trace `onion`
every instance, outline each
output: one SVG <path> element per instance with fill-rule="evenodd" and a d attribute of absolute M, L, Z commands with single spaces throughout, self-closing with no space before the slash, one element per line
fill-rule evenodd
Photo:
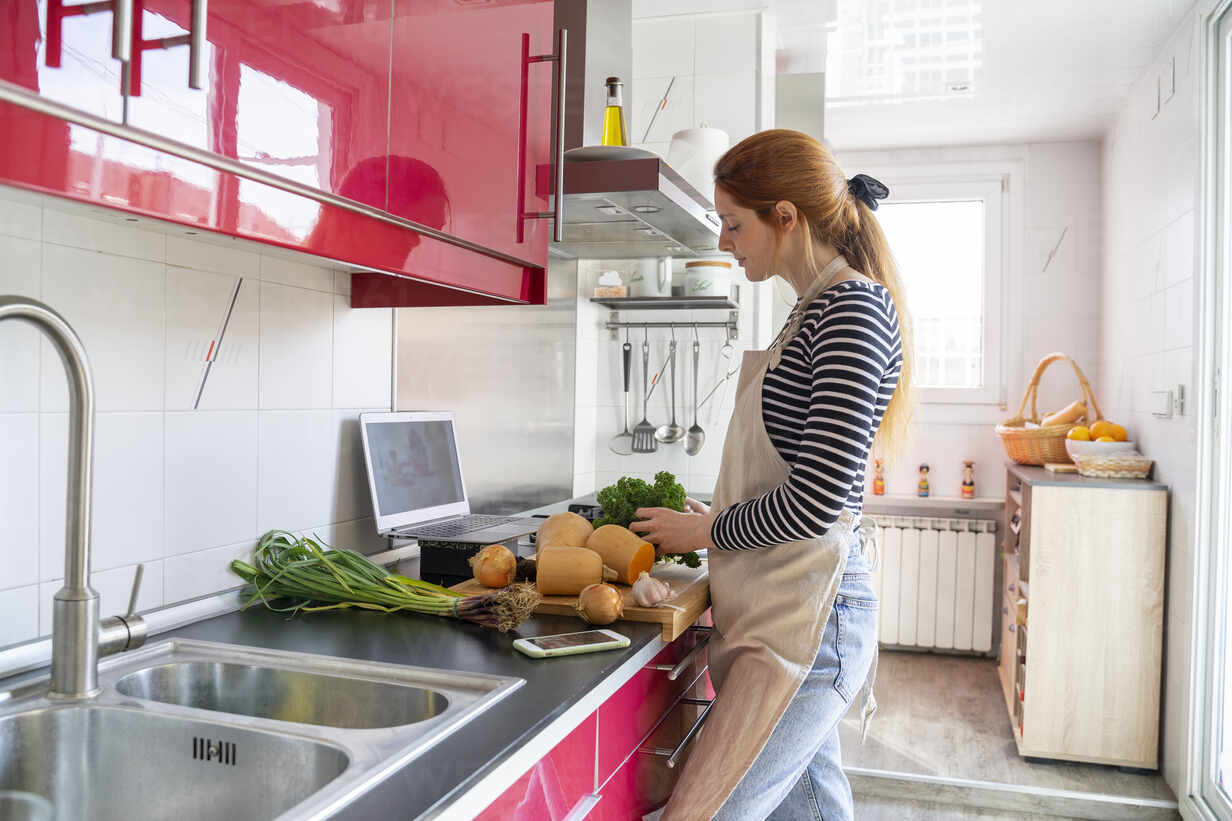
<path fill-rule="evenodd" d="M 612 623 L 623 615 L 622 597 L 620 591 L 608 584 L 599 583 L 587 586 L 580 592 L 576 608 L 579 613 L 588 623 L 603 625 Z"/>
<path fill-rule="evenodd" d="M 517 563 L 513 553 L 501 544 L 493 544 L 485 547 L 469 559 L 475 578 L 480 584 L 490 588 L 503 588 L 514 581 Z"/>

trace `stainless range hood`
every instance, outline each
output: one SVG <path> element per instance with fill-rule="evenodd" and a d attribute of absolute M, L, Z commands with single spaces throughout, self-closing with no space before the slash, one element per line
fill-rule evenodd
<path fill-rule="evenodd" d="M 643 256 L 695 256 L 716 251 L 720 224 L 712 204 L 659 157 L 648 152 L 624 151 L 644 157 L 565 162 L 564 242 L 549 247 L 553 257 L 624 258 Z M 632 110 L 637 88 L 632 79 L 632 0 L 555 0 L 555 24 L 569 30 L 564 138 L 565 149 L 599 145 L 606 96 L 604 79 L 611 75 L 626 80 L 626 110 Z"/>
<path fill-rule="evenodd" d="M 720 223 L 712 204 L 658 156 L 640 158 L 569 162 L 565 166 L 565 213 L 564 242 L 552 246 L 553 253 L 559 256 L 595 258 L 624 258 L 644 256 L 697 256 L 717 250 Z"/>

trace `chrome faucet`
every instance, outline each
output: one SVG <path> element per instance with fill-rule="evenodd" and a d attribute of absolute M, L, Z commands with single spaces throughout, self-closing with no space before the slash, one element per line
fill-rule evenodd
<path fill-rule="evenodd" d="M 99 633 L 99 596 L 89 585 L 91 510 L 95 398 L 91 371 L 85 349 L 78 335 L 61 315 L 42 302 L 22 297 L 0 295 L 0 322 L 10 319 L 24 320 L 42 331 L 53 343 L 67 371 L 70 396 L 65 570 L 64 585 L 54 596 L 50 696 L 74 699 L 91 698 L 99 692 L 97 677 Z"/>

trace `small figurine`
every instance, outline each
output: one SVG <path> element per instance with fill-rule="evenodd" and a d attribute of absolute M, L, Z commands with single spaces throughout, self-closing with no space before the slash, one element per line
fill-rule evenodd
<path fill-rule="evenodd" d="M 919 468 L 918 497 L 928 497 L 930 494 L 930 485 L 928 477 L 930 469 L 928 463 L 922 463 Z"/>
<path fill-rule="evenodd" d="M 874 459 L 874 469 L 873 492 L 874 495 L 880 496 L 885 494 L 885 485 L 883 467 L 883 463 L 881 459 Z"/>
<path fill-rule="evenodd" d="M 961 496 L 965 499 L 973 499 L 975 495 L 974 470 L 974 462 L 970 460 L 964 460 L 963 465 L 963 479 L 961 487 Z"/>

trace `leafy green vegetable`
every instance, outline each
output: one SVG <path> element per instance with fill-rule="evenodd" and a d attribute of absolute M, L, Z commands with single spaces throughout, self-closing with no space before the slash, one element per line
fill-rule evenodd
<path fill-rule="evenodd" d="M 255 588 L 245 608 L 259 601 L 271 610 L 295 612 L 355 608 L 451 617 L 506 631 L 520 625 L 530 614 L 540 599 L 533 585 L 515 584 L 503 589 L 470 596 L 421 580 L 392 574 L 355 551 L 333 548 L 311 537 L 299 537 L 285 531 L 268 531 L 257 543 L 251 564 L 238 559 L 231 562 L 231 570 Z"/>
<path fill-rule="evenodd" d="M 606 487 L 598 492 L 597 500 L 603 509 L 603 516 L 593 522 L 595 528 L 609 524 L 614 524 L 625 527 L 637 519 L 636 510 L 645 507 L 661 507 L 683 512 L 685 508 L 686 491 L 673 474 L 667 471 L 661 471 L 655 474 L 655 481 L 652 485 L 638 478 L 622 477 L 613 485 Z M 694 552 L 684 554 L 673 554 L 661 556 L 659 560 L 680 562 L 694 568 L 700 566 L 700 557 Z"/>

